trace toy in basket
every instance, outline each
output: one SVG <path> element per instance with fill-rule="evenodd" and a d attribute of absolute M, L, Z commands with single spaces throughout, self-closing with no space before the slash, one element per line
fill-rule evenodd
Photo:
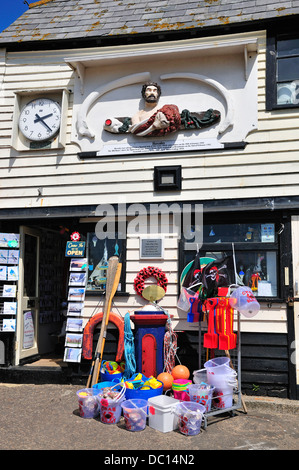
<path fill-rule="evenodd" d="M 126 399 L 136 399 L 138 398 L 147 400 L 148 398 L 162 394 L 163 390 L 163 383 L 152 376 L 148 378 L 144 376 L 144 375 L 140 373 L 136 373 L 129 379 L 123 382 L 126 388 L 125 395 Z"/>

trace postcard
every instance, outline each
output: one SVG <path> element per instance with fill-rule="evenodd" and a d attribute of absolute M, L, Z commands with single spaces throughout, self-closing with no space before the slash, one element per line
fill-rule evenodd
<path fill-rule="evenodd" d="M 83 331 L 83 319 L 81 318 L 69 318 L 67 319 L 66 330 L 69 331 Z"/>
<path fill-rule="evenodd" d="M 7 280 L 7 266 L 1 265 L 0 266 L 0 280 Z"/>
<path fill-rule="evenodd" d="M 2 250 L 1 248 L 0 253 L 0 264 L 7 264 L 8 262 L 8 250 Z"/>
<path fill-rule="evenodd" d="M 0 236 L 0 247 L 7 247 L 18 248 L 19 246 L 19 234 L 11 233 L 2 233 L 1 231 Z"/>
<path fill-rule="evenodd" d="M 3 314 L 8 315 L 15 315 L 17 312 L 17 302 L 4 302 L 3 307 Z"/>
<path fill-rule="evenodd" d="M 67 315 L 78 316 L 80 315 L 84 307 L 84 303 L 82 302 L 69 302 L 68 305 Z"/>
<path fill-rule="evenodd" d="M 15 281 L 19 279 L 19 270 L 18 266 L 8 266 L 7 280 L 11 281 Z"/>
<path fill-rule="evenodd" d="M 84 301 L 85 295 L 85 289 L 83 288 L 70 288 L 69 291 L 68 296 L 68 300 L 71 301 L 80 301 L 80 302 Z"/>
<path fill-rule="evenodd" d="M 18 264 L 19 262 L 19 250 L 9 250 L 8 252 L 8 256 L 7 263 L 10 264 Z"/>
<path fill-rule="evenodd" d="M 70 267 L 70 271 L 80 271 L 87 270 L 88 264 L 87 258 L 71 258 Z"/>
<path fill-rule="evenodd" d="M 68 348 L 65 348 L 64 358 L 64 362 L 80 362 L 81 360 L 82 349 L 76 348 L 72 348 L 66 347 Z"/>
<path fill-rule="evenodd" d="M 85 272 L 71 272 L 69 278 L 69 285 L 72 286 L 85 286 L 86 284 L 87 273 Z"/>
<path fill-rule="evenodd" d="M 72 347 L 81 347 L 82 345 L 83 336 L 82 334 L 66 333 L 65 342 L 65 346 Z"/>
<path fill-rule="evenodd" d="M 14 331 L 16 330 L 16 320 L 14 319 L 3 319 L 3 324 L 2 331 L 7 331 L 5 332 Z"/>
<path fill-rule="evenodd" d="M 16 285 L 3 285 L 3 291 L 2 296 L 5 297 L 16 297 Z"/>

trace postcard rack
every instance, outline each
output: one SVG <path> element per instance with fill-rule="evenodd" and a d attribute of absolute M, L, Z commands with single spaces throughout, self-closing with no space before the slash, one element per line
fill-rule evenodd
<path fill-rule="evenodd" d="M 199 322 L 199 370 L 203 369 L 208 360 L 220 357 L 228 357 L 230 360 L 229 365 L 236 373 L 235 382 L 235 386 L 232 391 L 232 401 L 230 402 L 231 389 L 229 392 L 224 392 L 222 396 L 220 397 L 214 394 L 210 404 L 209 410 L 204 414 L 203 425 L 205 429 L 210 422 L 210 418 L 220 416 L 224 414 L 230 416 L 234 416 L 236 410 L 240 410 L 243 406 L 245 412 L 246 412 L 242 398 L 241 391 L 241 349 L 240 326 L 240 313 L 233 309 L 233 331 L 236 336 L 236 344 L 234 348 L 225 350 L 217 348 L 213 349 L 210 349 L 203 347 L 203 343 L 204 335 L 207 331 L 207 326 L 206 322 Z"/>
<path fill-rule="evenodd" d="M 71 258 L 70 262 L 69 273 L 68 303 L 65 341 L 64 362 L 75 362 L 79 363 L 81 360 L 83 336 L 83 313 L 87 280 L 87 275 L 88 265 L 87 258 Z"/>
<path fill-rule="evenodd" d="M 17 296 L 19 274 L 19 234 L 11 233 L 0 233 L 0 332 L 16 332 Z"/>

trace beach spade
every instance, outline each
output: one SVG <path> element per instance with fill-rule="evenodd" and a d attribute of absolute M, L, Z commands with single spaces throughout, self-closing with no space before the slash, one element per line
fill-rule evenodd
<path fill-rule="evenodd" d="M 164 297 L 165 293 L 165 291 L 161 286 L 155 285 L 150 285 L 146 287 L 145 287 L 142 292 L 142 297 L 151 302 L 153 302 L 159 300 Z"/>

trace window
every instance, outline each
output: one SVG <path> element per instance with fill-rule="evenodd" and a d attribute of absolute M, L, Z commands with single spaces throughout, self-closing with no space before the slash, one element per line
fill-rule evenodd
<path fill-rule="evenodd" d="M 264 222 L 244 223 L 218 223 L 204 224 L 203 231 L 203 244 L 200 250 L 201 258 L 220 259 L 232 254 L 234 247 L 238 284 L 242 283 L 250 287 L 255 295 L 260 298 L 275 298 L 279 297 L 279 252 L 277 231 L 274 222 L 262 221 Z M 182 257 L 182 269 L 190 262 L 194 259 L 196 252 L 185 250 Z"/>
<path fill-rule="evenodd" d="M 125 291 L 125 266 L 123 261 L 123 257 L 125 250 L 125 240 L 116 238 L 114 239 L 106 238 L 102 240 L 97 237 L 95 232 L 87 232 L 87 248 L 88 270 L 88 277 L 87 281 L 86 294 L 90 294 L 94 293 L 101 294 L 105 293 L 108 262 L 109 258 L 114 255 L 119 256 L 120 260 L 122 263 L 122 268 L 120 284 L 117 291 L 119 293 Z"/>
<path fill-rule="evenodd" d="M 268 110 L 275 108 L 286 107 L 295 107 L 299 106 L 299 39 L 298 34 L 294 36 L 284 34 L 280 34 L 276 36 L 269 35 L 267 45 L 267 91 L 266 98 Z"/>

